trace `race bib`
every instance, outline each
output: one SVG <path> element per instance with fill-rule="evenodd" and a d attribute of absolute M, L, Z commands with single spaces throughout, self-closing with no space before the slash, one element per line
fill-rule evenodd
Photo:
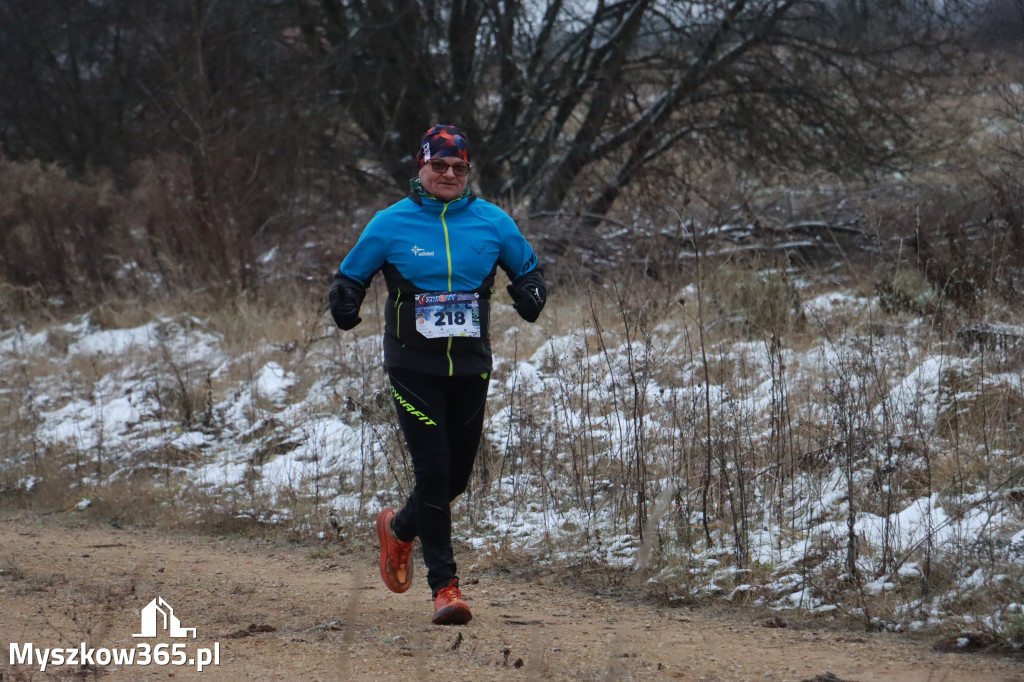
<path fill-rule="evenodd" d="M 427 338 L 464 337 L 481 337 L 479 293 L 430 293 L 416 295 L 415 311 L 417 332 Z"/>

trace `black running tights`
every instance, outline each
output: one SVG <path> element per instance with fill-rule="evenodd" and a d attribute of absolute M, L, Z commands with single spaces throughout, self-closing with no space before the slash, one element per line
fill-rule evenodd
<path fill-rule="evenodd" d="M 480 375 L 464 377 L 436 377 L 403 368 L 390 368 L 389 373 L 399 422 L 410 451 L 416 484 L 406 503 L 392 523 L 396 538 L 405 542 L 420 537 L 428 582 L 434 595 L 458 576 L 451 541 L 451 502 L 467 488 L 482 432 L 488 380 Z"/>

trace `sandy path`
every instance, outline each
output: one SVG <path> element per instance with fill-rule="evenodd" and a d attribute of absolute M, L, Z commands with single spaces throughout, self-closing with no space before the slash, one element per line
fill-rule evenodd
<path fill-rule="evenodd" d="M 406 595 L 391 594 L 380 583 L 371 547 L 350 551 L 332 544 L 330 558 L 309 545 L 240 538 L 217 538 L 81 525 L 65 518 L 6 513 L 0 515 L 0 642 L 3 646 L 0 680 L 72 679 L 72 667 L 60 666 L 40 674 L 38 666 L 10 665 L 10 642 L 46 647 L 128 648 L 144 643 L 186 643 L 181 659 L 198 656 L 198 649 L 219 646 L 220 662 L 198 674 L 194 665 L 97 665 L 96 679 L 337 680 L 806 680 L 829 671 L 842 680 L 957 681 L 1024 680 L 1024 661 L 988 656 L 933 653 L 927 643 L 896 635 L 804 628 L 764 628 L 764 615 L 748 610 L 658 608 L 566 590 L 554 582 L 561 574 L 533 580 L 489 573 L 462 576 L 475 619 L 465 628 L 429 626 L 430 596 L 420 575 Z M 139 639 L 141 609 L 159 595 L 172 606 L 183 627 L 197 627 L 197 639 Z"/>

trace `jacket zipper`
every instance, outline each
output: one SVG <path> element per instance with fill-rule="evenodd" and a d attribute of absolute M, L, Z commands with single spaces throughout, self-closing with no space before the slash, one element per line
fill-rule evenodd
<path fill-rule="evenodd" d="M 446 250 L 448 273 L 448 292 L 452 292 L 452 259 L 450 249 L 449 231 L 445 217 L 446 212 L 449 202 L 446 202 L 441 212 L 440 217 L 444 233 Z M 453 337 L 448 337 L 446 353 L 448 359 L 449 369 L 449 376 L 453 376 L 454 372 L 454 366 L 451 352 Z"/>

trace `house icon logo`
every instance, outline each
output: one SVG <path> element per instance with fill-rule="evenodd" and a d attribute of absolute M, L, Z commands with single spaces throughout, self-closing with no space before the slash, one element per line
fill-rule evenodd
<path fill-rule="evenodd" d="M 182 628 L 178 618 L 174 616 L 172 607 L 161 597 L 157 597 L 141 610 L 141 618 L 142 632 L 131 636 L 139 638 L 147 638 L 156 637 L 162 622 L 162 628 L 171 637 L 186 638 L 191 632 L 192 639 L 196 638 L 197 628 Z"/>

